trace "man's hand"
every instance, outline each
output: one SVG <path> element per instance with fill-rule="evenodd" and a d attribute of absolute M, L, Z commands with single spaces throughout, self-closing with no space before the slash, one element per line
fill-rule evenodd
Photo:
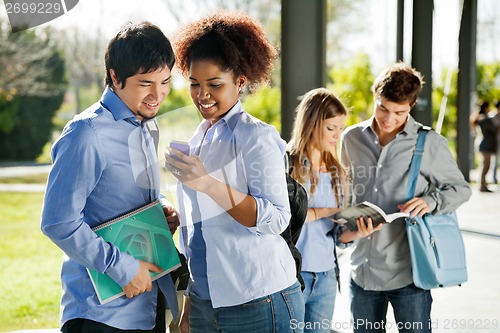
<path fill-rule="evenodd" d="M 180 224 L 179 217 L 179 215 L 176 209 L 171 206 L 163 206 L 163 211 L 169 226 L 171 233 L 174 234 L 177 228 Z"/>
<path fill-rule="evenodd" d="M 346 229 L 339 238 L 342 243 L 348 243 L 354 240 L 359 238 L 363 238 L 367 237 L 375 232 L 380 230 L 384 225 L 381 223 L 375 227 L 373 227 L 373 223 L 371 218 L 369 216 L 365 224 L 365 220 L 362 215 L 356 220 L 358 231 L 353 231 Z"/>
<path fill-rule="evenodd" d="M 417 214 L 420 218 L 421 217 L 425 214 L 430 212 L 430 208 L 428 204 L 424 199 L 415 197 L 405 203 L 397 206 L 400 210 L 402 212 L 409 212 L 411 218 L 415 217 Z"/>
<path fill-rule="evenodd" d="M 126 285 L 123 289 L 127 298 L 131 298 L 147 291 L 152 291 L 152 283 L 150 275 L 150 271 L 157 273 L 159 273 L 163 270 L 161 268 L 151 263 L 140 260 L 140 264 L 139 269 L 137 273 L 130 283 Z"/>

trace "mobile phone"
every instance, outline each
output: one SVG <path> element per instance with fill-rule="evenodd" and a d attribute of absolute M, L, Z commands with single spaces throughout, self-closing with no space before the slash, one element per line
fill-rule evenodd
<path fill-rule="evenodd" d="M 183 141 L 172 140 L 170 143 L 170 147 L 175 149 L 179 151 L 188 156 L 190 155 L 190 147 L 188 143 Z"/>

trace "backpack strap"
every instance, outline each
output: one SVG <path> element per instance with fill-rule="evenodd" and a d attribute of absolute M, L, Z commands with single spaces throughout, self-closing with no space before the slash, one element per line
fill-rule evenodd
<path fill-rule="evenodd" d="M 294 158 L 289 151 L 285 151 L 284 161 L 285 167 L 285 171 L 289 174 L 291 174 L 293 170 L 294 164 Z"/>
<path fill-rule="evenodd" d="M 407 190 L 407 200 L 408 200 L 414 197 L 415 193 L 418 175 L 420 169 L 422 157 L 424 150 L 424 146 L 426 138 L 427 133 L 432 129 L 427 126 L 421 126 L 418 131 L 418 135 L 412 157 L 410 167 L 408 179 Z"/>

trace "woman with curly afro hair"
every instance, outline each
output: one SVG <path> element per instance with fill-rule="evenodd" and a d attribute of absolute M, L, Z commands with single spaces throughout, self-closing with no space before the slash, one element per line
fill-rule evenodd
<path fill-rule="evenodd" d="M 288 226 L 290 215 L 284 164 L 285 143 L 275 128 L 251 116 L 243 110 L 240 97 L 246 87 L 251 90 L 268 81 L 277 53 L 273 46 L 268 42 L 260 25 L 245 13 L 219 12 L 186 25 L 178 31 L 174 43 L 178 66 L 189 80 L 191 97 L 203 119 L 189 142 L 190 154 L 186 155 L 172 148 L 165 154 L 166 166 L 179 181 L 178 196 L 182 223 L 180 238 L 181 248 L 188 258 L 191 276 L 180 325 L 182 331 L 191 333 L 230 332 L 300 332 L 304 314 L 304 301 L 296 275 L 294 260 L 285 241 L 279 234 Z"/>

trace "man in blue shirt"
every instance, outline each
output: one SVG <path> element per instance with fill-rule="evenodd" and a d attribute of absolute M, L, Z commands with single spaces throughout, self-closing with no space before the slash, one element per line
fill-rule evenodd
<path fill-rule="evenodd" d="M 177 213 L 159 192 L 160 182 L 157 154 L 152 133 L 157 132 L 155 119 L 161 103 L 170 91 L 171 71 L 175 61 L 171 44 L 158 27 L 147 22 L 126 25 L 110 42 L 105 54 L 106 80 L 107 87 L 100 100 L 69 122 L 52 148 L 53 166 L 49 176 L 42 212 L 41 229 L 65 253 L 61 274 L 63 292 L 61 302 L 61 316 L 62 332 L 149 332 L 164 332 L 164 322 L 156 325 L 157 301 L 160 305 L 159 284 L 172 312 L 177 307 L 170 299 L 175 299 L 175 290 L 170 275 L 151 282 L 150 272 L 160 272 L 160 268 L 150 263 L 136 259 L 96 235 L 91 228 L 113 218 L 145 205 L 157 199 L 161 199 L 166 218 L 173 233 L 179 224 Z M 85 268 L 93 269 L 108 275 L 123 288 L 126 296 L 101 305 Z"/>

